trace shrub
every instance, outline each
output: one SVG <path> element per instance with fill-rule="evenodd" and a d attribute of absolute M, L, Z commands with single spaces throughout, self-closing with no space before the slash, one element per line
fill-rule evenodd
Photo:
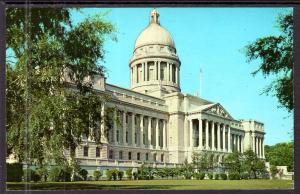
<path fill-rule="evenodd" d="M 138 176 L 138 173 L 137 172 L 133 172 L 133 176 L 134 180 L 137 180 Z"/>
<path fill-rule="evenodd" d="M 220 174 L 215 174 L 215 180 L 218 180 L 220 178 Z"/>
<path fill-rule="evenodd" d="M 276 175 L 279 171 L 276 166 L 272 165 L 271 164 L 270 171 L 272 179 L 275 179 Z"/>
<path fill-rule="evenodd" d="M 111 170 L 107 170 L 106 172 L 106 176 L 108 180 L 112 180 L 112 174 Z"/>
<path fill-rule="evenodd" d="M 211 173 L 209 173 L 208 176 L 211 181 L 213 178 L 213 174 Z"/>
<path fill-rule="evenodd" d="M 243 179 L 247 180 L 247 179 L 251 178 L 250 177 L 249 173 L 245 172 L 243 173 L 242 173 L 240 178 Z"/>
<path fill-rule="evenodd" d="M 203 180 L 205 176 L 205 173 L 196 173 L 192 176 L 198 180 Z"/>
<path fill-rule="evenodd" d="M 227 180 L 227 175 L 225 173 L 221 173 L 223 174 L 220 174 L 220 178 L 223 180 Z"/>
<path fill-rule="evenodd" d="M 111 174 L 112 172 L 112 176 L 113 180 L 117 180 L 118 170 L 116 169 L 112 169 L 111 172 L 112 170 Z"/>
<path fill-rule="evenodd" d="M 32 181 L 36 182 L 41 180 L 41 176 L 39 176 L 33 169 L 27 168 L 29 169 L 24 169 L 24 174 L 23 172 L 24 176 L 24 181 L 28 182 Z"/>
<path fill-rule="evenodd" d="M 97 170 L 96 169 L 93 173 L 94 178 L 97 182 L 99 180 L 102 175 L 101 171 Z"/>
<path fill-rule="evenodd" d="M 71 173 L 67 170 L 60 167 L 55 167 L 51 168 L 51 169 L 49 173 L 49 180 L 55 182 L 63 181 L 66 182 L 70 181 L 71 177 Z M 75 180 L 75 177 L 74 178 Z"/>
<path fill-rule="evenodd" d="M 229 179 L 232 180 L 240 180 L 240 175 L 237 173 L 230 173 L 228 176 Z"/>
<path fill-rule="evenodd" d="M 86 169 L 82 169 L 79 171 L 79 175 L 82 176 L 83 180 L 86 181 L 87 179 L 88 171 Z"/>
<path fill-rule="evenodd" d="M 47 178 L 49 173 L 47 167 L 43 167 L 45 168 L 40 168 L 36 170 L 36 173 L 40 176 L 42 181 L 47 181 Z"/>
<path fill-rule="evenodd" d="M 22 166 L 23 168 L 23 165 L 19 163 L 15 163 L 11 164 L 7 163 L 6 165 L 7 169 L 7 181 L 10 182 L 18 182 L 22 181 L 23 171 Z"/>
<path fill-rule="evenodd" d="M 118 171 L 118 176 L 119 180 L 122 180 L 124 173 L 123 171 Z"/>
<path fill-rule="evenodd" d="M 127 179 L 132 179 L 132 169 L 130 168 L 125 171 L 126 173 Z"/>

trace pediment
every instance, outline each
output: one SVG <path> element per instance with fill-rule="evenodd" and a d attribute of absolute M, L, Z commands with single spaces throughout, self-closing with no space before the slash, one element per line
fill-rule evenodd
<path fill-rule="evenodd" d="M 211 106 L 203 110 L 202 112 L 208 113 L 210 114 L 219 116 L 225 118 L 229 119 L 233 119 L 233 118 L 219 103 L 216 104 Z"/>

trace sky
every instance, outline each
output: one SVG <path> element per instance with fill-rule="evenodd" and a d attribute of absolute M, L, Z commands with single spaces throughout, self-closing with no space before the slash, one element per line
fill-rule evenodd
<path fill-rule="evenodd" d="M 194 94 L 198 92 L 200 97 L 213 102 L 218 102 L 236 119 L 253 119 L 265 123 L 265 145 L 271 145 L 292 140 L 293 136 L 293 115 L 282 108 L 278 108 L 279 104 L 275 96 L 260 95 L 263 90 L 275 77 L 264 78 L 261 74 L 254 76 L 250 74 L 259 67 L 259 60 L 247 64 L 244 52 L 244 47 L 258 38 L 273 35 L 279 35 L 280 31 L 276 25 L 276 20 L 279 14 L 283 14 L 293 10 L 291 8 L 156 8 L 160 15 L 160 24 L 171 33 L 181 62 L 180 76 L 182 93 Z M 112 23 L 117 29 L 117 42 L 106 40 L 104 47 L 106 52 L 104 66 L 108 69 L 107 82 L 121 87 L 130 88 L 130 80 L 129 61 L 132 56 L 135 41 L 139 34 L 149 23 L 149 19 L 152 8 L 87 8 L 72 12 L 72 20 L 76 23 L 83 21 L 86 17 L 108 11 L 108 13 L 104 18 Z M 200 84 L 200 67 L 202 71 L 202 84 Z"/>

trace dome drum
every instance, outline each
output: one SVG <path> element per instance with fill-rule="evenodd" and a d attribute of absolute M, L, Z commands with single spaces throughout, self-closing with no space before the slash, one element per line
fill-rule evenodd
<path fill-rule="evenodd" d="M 180 61 L 176 51 L 175 44 L 169 32 L 161 26 L 158 19 L 159 15 L 157 11 L 153 10 L 150 15 L 150 23 L 140 34 L 136 40 L 134 48 L 134 52 L 129 64 L 131 71 L 131 89 L 135 91 L 149 94 L 157 97 L 161 97 L 165 94 L 176 92 L 180 91 Z"/>

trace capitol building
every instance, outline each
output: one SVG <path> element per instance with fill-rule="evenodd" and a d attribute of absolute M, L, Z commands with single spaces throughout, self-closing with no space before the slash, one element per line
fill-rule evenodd
<path fill-rule="evenodd" d="M 165 28 L 160 25 L 159 14 L 155 9 L 151 11 L 149 24 L 138 36 L 135 43 L 132 57 L 129 63 L 130 79 L 130 89 L 124 88 L 107 83 L 105 78 L 99 76 L 94 84 L 94 88 L 101 93 L 111 96 L 103 109 L 104 114 L 106 108 L 114 108 L 113 117 L 113 124 L 110 129 L 106 129 L 105 124 L 101 124 L 101 132 L 108 131 L 107 135 L 101 135 L 101 145 L 97 145 L 91 137 L 84 138 L 83 144 L 76 149 L 76 157 L 82 167 L 88 170 L 117 168 L 122 169 L 139 167 L 145 165 L 156 167 L 173 167 L 182 163 L 186 160 L 191 163 L 193 153 L 207 153 L 216 164 L 221 164 L 229 153 L 236 151 L 242 153 L 246 150 L 250 149 L 254 151 L 258 157 L 264 159 L 264 124 L 255 120 L 238 120 L 232 117 L 228 111 L 220 103 L 207 100 L 194 95 L 182 93 L 180 86 L 180 76 L 186 76 L 180 74 L 181 62 L 171 35 Z"/>

